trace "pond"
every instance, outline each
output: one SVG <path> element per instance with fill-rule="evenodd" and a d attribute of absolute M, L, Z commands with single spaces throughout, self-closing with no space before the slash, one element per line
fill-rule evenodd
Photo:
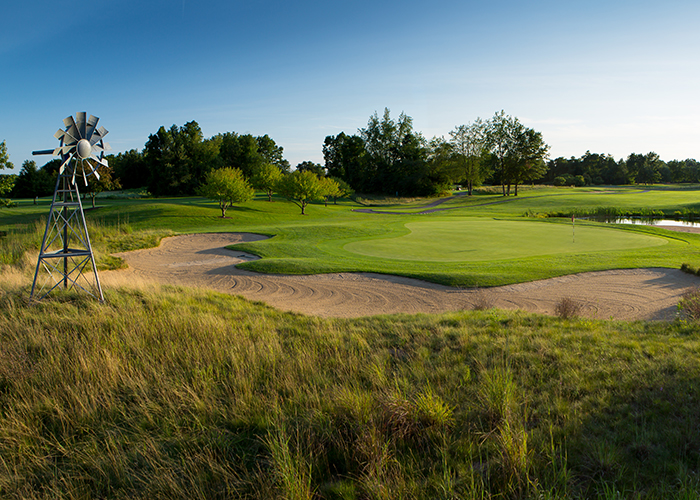
<path fill-rule="evenodd" d="M 592 218 L 589 220 L 595 220 L 601 222 L 621 224 L 634 224 L 643 225 L 664 226 L 687 227 L 700 227 L 700 221 L 692 222 L 694 221 L 668 219 L 638 218 Z"/>

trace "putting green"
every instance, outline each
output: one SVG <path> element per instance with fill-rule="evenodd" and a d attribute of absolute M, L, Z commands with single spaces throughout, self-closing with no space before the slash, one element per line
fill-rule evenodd
<path fill-rule="evenodd" d="M 636 249 L 664 245 L 668 241 L 663 238 L 609 228 L 576 225 L 574 241 L 571 225 L 522 221 L 506 221 L 490 219 L 453 219 L 415 222 L 404 224 L 410 233 L 399 237 L 351 242 L 342 247 L 347 251 L 362 255 L 387 259 L 446 262 L 465 261 L 487 261 L 567 253 L 581 253 Z"/>

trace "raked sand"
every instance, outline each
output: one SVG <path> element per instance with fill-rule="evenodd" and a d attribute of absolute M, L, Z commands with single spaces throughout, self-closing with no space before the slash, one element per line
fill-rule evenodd
<path fill-rule="evenodd" d="M 555 306 L 562 297 L 570 297 L 584 305 L 580 315 L 593 318 L 627 320 L 667 320 L 675 318 L 678 303 L 683 293 L 691 287 L 700 285 L 700 278 L 672 269 L 659 268 L 603 271 L 578 274 L 532 282 L 486 289 L 459 289 L 403 277 L 366 273 L 342 273 L 298 276 L 261 274 L 237 269 L 236 264 L 258 258 L 239 251 L 228 250 L 224 247 L 235 243 L 265 239 L 260 235 L 245 233 L 213 233 L 176 236 L 163 239 L 160 247 L 116 254 L 128 263 L 129 269 L 101 273 L 103 284 L 108 286 L 126 282 L 154 282 L 208 288 L 263 302 L 281 310 L 328 317 L 354 317 L 400 313 L 435 313 L 473 308 L 476 303 L 483 302 L 500 309 L 516 309 L 554 315 Z"/>

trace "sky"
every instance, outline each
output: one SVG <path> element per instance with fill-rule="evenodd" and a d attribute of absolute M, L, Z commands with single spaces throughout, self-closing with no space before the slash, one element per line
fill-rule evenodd
<path fill-rule="evenodd" d="M 501 109 L 542 134 L 550 149 L 550 158 L 580 156 L 588 151 L 625 158 L 631 153 L 657 152 L 663 160 L 700 158 L 700 3 L 696 0 L 532 0 L 528 2 L 509 0 L 354 1 L 196 0 L 8 0 L 0 20 L 0 141 L 5 140 L 15 173 L 28 158 L 42 165 L 51 157 L 32 157 L 31 151 L 57 147 L 54 135 L 66 117 L 84 111 L 99 117 L 114 154 L 132 149 L 142 150 L 151 133 L 195 120 L 207 138 L 223 132 L 271 136 L 292 166 L 306 160 L 323 163 L 322 147 L 325 136 L 357 133 L 374 113 L 389 108 L 394 119 L 402 112 L 413 118 L 414 129 L 429 139 L 480 118 L 488 119 Z"/>

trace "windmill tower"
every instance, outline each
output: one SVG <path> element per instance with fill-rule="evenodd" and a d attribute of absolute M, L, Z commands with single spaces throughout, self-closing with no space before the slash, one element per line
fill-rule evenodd
<path fill-rule="evenodd" d="M 60 147 L 51 150 L 33 151 L 34 156 L 48 154 L 61 157 L 62 161 L 57 178 L 48 220 L 40 251 L 30 296 L 30 300 L 40 300 L 57 288 L 81 290 L 103 302 L 104 298 L 100 284 L 94 257 L 89 237 L 76 177 L 82 177 L 84 184 L 88 186 L 88 176 L 93 175 L 99 180 L 97 169 L 100 164 L 108 168 L 108 162 L 104 158 L 104 151 L 112 148 L 103 140 L 108 132 L 104 127 L 97 128 L 98 118 L 91 115 L 87 119 L 85 111 L 62 120 L 66 129 L 59 129 L 54 136 L 60 141 Z M 86 273 L 88 264 L 92 266 L 92 274 Z"/>

